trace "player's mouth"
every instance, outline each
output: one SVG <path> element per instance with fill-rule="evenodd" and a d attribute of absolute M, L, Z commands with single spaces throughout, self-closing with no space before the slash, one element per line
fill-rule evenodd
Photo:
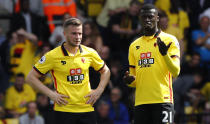
<path fill-rule="evenodd" d="M 82 41 L 75 41 L 75 43 L 80 43 Z"/>
<path fill-rule="evenodd" d="M 147 26 L 147 27 L 152 25 L 151 22 L 145 22 L 145 24 L 143 25 Z"/>

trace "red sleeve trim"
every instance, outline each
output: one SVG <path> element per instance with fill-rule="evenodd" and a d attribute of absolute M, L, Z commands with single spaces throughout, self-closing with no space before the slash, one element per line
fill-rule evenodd
<path fill-rule="evenodd" d="M 135 66 L 133 65 L 129 65 L 130 68 L 135 68 Z"/>
<path fill-rule="evenodd" d="M 105 66 L 105 62 L 104 64 L 97 72 L 101 71 L 104 67 Z"/>
<path fill-rule="evenodd" d="M 179 56 L 175 55 L 171 55 L 171 58 L 181 58 Z"/>

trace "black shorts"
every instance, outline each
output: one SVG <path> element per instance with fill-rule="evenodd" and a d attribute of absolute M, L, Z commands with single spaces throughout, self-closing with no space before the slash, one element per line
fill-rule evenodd
<path fill-rule="evenodd" d="M 96 116 L 94 111 L 92 112 L 76 113 L 65 112 L 55 111 L 55 124 L 96 124 Z"/>
<path fill-rule="evenodd" d="M 136 106 L 135 105 L 134 120 L 134 124 L 172 124 L 174 119 L 174 105 L 170 103 L 160 103 L 156 104 L 147 104 Z"/>

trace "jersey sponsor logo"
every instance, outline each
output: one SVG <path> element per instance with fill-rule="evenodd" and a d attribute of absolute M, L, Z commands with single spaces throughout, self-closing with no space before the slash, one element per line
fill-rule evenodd
<path fill-rule="evenodd" d="M 138 66 L 139 64 L 140 68 L 147 67 L 151 67 L 151 64 L 154 64 L 154 58 L 150 58 L 152 57 L 152 53 L 150 52 L 146 52 L 148 53 L 140 53 L 140 60 L 138 62 Z"/>
<path fill-rule="evenodd" d="M 39 61 L 39 63 L 43 64 L 46 60 L 46 57 L 44 56 L 43 55 Z"/>
<path fill-rule="evenodd" d="M 70 75 L 67 76 L 67 81 L 71 83 L 69 84 L 78 84 L 82 83 L 82 82 L 84 79 L 84 74 L 82 74 L 82 69 L 81 68 L 77 68 L 75 69 L 70 69 Z"/>

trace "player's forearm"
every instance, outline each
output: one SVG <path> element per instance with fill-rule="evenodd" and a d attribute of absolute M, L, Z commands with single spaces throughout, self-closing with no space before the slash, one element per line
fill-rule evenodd
<path fill-rule="evenodd" d="M 164 56 L 163 57 L 164 59 L 169 71 L 172 73 L 173 77 L 177 77 L 179 75 L 180 69 L 180 59 L 178 58 L 172 58 L 167 54 Z"/>
<path fill-rule="evenodd" d="M 101 73 L 100 82 L 97 88 L 98 89 L 102 91 L 103 92 L 108 83 L 110 79 L 110 70 L 109 69 L 105 64 L 104 69 L 99 73 Z"/>
<path fill-rule="evenodd" d="M 51 90 L 43 84 L 42 83 L 38 78 L 38 76 L 37 78 L 34 74 L 33 75 L 34 71 L 33 69 L 28 75 L 26 79 L 26 82 L 30 84 L 34 89 L 36 89 L 47 96 L 51 98 L 51 97 L 53 93 L 53 91 Z"/>

